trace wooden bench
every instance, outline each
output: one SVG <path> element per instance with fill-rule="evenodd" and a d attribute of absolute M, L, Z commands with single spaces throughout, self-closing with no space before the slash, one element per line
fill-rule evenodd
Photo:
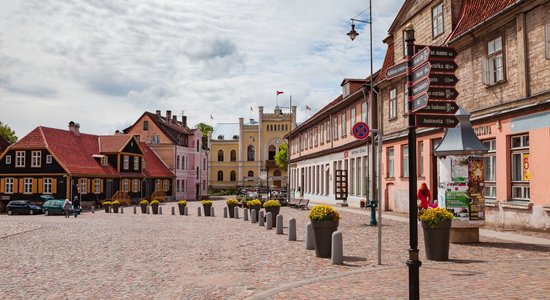
<path fill-rule="evenodd" d="M 308 203 L 309 205 L 309 199 L 305 199 L 295 206 L 295 208 L 305 210 L 309 210 Z"/>
<path fill-rule="evenodd" d="M 289 207 L 296 207 L 296 206 L 301 204 L 302 199 L 293 199 L 295 200 L 291 200 L 288 204 Z"/>

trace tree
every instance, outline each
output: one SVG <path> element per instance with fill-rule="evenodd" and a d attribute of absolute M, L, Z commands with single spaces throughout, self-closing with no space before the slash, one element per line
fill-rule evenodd
<path fill-rule="evenodd" d="M 213 131 L 213 127 L 203 122 L 196 124 L 195 128 L 197 128 L 201 131 L 203 138 L 202 136 L 202 141 L 203 145 L 207 145 L 208 143 L 208 132 L 212 132 Z"/>
<path fill-rule="evenodd" d="M 15 135 L 15 131 L 13 131 L 9 126 L 5 124 L 0 121 L 0 136 L 1 136 L 10 143 L 15 143 L 18 139 L 19 138 Z"/>
<path fill-rule="evenodd" d="M 288 163 L 287 154 L 287 144 L 283 144 L 279 147 L 279 151 L 276 153 L 274 158 L 275 160 L 276 165 L 281 169 L 285 171 L 287 170 L 287 161 Z"/>

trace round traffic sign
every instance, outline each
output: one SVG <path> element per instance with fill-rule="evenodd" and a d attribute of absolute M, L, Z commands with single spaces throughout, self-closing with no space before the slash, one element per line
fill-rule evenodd
<path fill-rule="evenodd" d="M 368 136 L 370 132 L 369 126 L 364 122 L 357 122 L 353 127 L 352 132 L 355 138 L 362 140 L 366 139 Z"/>

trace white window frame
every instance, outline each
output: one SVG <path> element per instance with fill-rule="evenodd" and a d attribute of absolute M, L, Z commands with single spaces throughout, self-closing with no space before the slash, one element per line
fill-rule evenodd
<path fill-rule="evenodd" d="M 86 178 L 82 178 L 78 181 L 80 182 L 79 190 L 80 188 L 79 192 L 82 194 L 87 194 L 87 180 Z"/>
<path fill-rule="evenodd" d="M 122 190 L 125 192 L 129 192 L 130 188 L 129 190 L 129 179 L 123 179 Z"/>
<path fill-rule="evenodd" d="M 368 107 L 367 102 L 362 102 L 361 107 L 361 121 L 367 123 L 367 115 Z"/>
<path fill-rule="evenodd" d="M 395 177 L 395 172 L 394 174 L 395 168 L 395 151 L 394 147 L 388 147 L 386 151 L 387 151 L 387 167 L 388 165 L 387 173 L 387 177 L 391 178 Z"/>
<path fill-rule="evenodd" d="M 94 193 L 96 194 L 100 194 L 101 192 L 101 179 L 94 179 Z"/>
<path fill-rule="evenodd" d="M 356 121 L 356 109 L 354 106 L 350 111 L 350 134 L 354 133 L 353 132 L 353 127 Z"/>
<path fill-rule="evenodd" d="M 324 143 L 325 138 L 324 131 L 324 124 L 320 124 L 320 131 L 319 129 L 320 137 L 320 144 L 323 145 Z"/>
<path fill-rule="evenodd" d="M 388 111 L 390 120 L 396 119 L 397 115 L 397 104 L 396 106 L 397 98 L 397 90 L 398 89 L 394 88 L 389 91 L 389 109 Z"/>
<path fill-rule="evenodd" d="M 134 155 L 133 166 L 133 170 L 137 171 L 138 169 L 139 171 L 139 157 L 135 156 Z"/>
<path fill-rule="evenodd" d="M 318 127 L 316 127 L 313 129 L 314 135 L 314 146 L 317 147 L 318 145 Z"/>
<path fill-rule="evenodd" d="M 43 191 L 42 189 L 43 194 L 52 194 L 52 178 L 43 178 Z"/>
<path fill-rule="evenodd" d="M 124 155 L 123 158 L 123 170 L 129 170 L 129 157 L 128 155 Z"/>
<path fill-rule="evenodd" d="M 108 166 L 108 160 L 107 156 L 103 156 L 102 158 L 101 156 L 101 166 L 106 167 Z"/>
<path fill-rule="evenodd" d="M 524 180 L 523 158 L 525 154 L 529 155 L 529 134 L 510 136 L 510 164 L 511 162 L 510 170 L 511 200 L 524 201 L 530 201 L 530 181 Z M 519 178 L 514 178 L 515 170 L 519 165 Z M 519 156 L 520 160 L 519 164 L 514 164 L 514 158 Z M 514 146 L 514 140 L 518 138 L 520 142 L 518 146 Z"/>
<path fill-rule="evenodd" d="M 443 2 L 441 2 L 432 7 L 432 38 L 435 38 L 434 39 L 444 33 L 444 15 Z"/>
<path fill-rule="evenodd" d="M 24 178 L 24 185 L 23 194 L 32 194 L 32 187 L 33 179 L 31 178 Z"/>
<path fill-rule="evenodd" d="M 15 162 L 15 167 L 25 167 L 25 151 L 17 151 L 15 152 L 16 156 L 16 160 L 15 158 L 16 164 Z"/>
<path fill-rule="evenodd" d="M 133 187 L 132 192 L 135 193 L 139 192 L 139 180 L 137 179 L 133 179 Z"/>
<path fill-rule="evenodd" d="M 13 194 L 14 192 L 14 178 L 5 178 L 5 186 L 4 188 L 5 194 Z"/>
<path fill-rule="evenodd" d="M 164 191 L 167 192 L 169 191 L 169 180 L 165 179 L 164 178 L 163 187 Z"/>
<path fill-rule="evenodd" d="M 5 165 L 6 163 L 6 165 L 10 165 L 12 162 L 11 155 L 6 155 Z"/>
<path fill-rule="evenodd" d="M 31 151 L 31 167 L 35 168 L 40 167 L 41 167 L 41 151 L 37 150 L 39 151 Z"/>
<path fill-rule="evenodd" d="M 410 173 L 409 166 L 409 146 L 407 145 L 402 145 L 401 150 L 402 157 L 401 161 L 402 165 L 401 171 L 402 169 L 402 177 L 409 177 Z"/>
<path fill-rule="evenodd" d="M 483 84 L 490 86 L 506 81 L 504 53 L 504 41 L 502 35 L 491 40 L 487 43 L 487 56 L 482 59 L 483 77 Z"/>
<path fill-rule="evenodd" d="M 52 162 L 52 155 L 48 155 L 50 154 L 46 155 L 46 164 L 51 164 Z"/>
<path fill-rule="evenodd" d="M 490 199 L 496 199 L 496 174 L 497 170 L 496 159 L 496 139 L 486 140 L 481 142 L 488 148 L 488 152 L 484 156 L 484 197 Z"/>
<path fill-rule="evenodd" d="M 341 129 L 341 136 L 342 138 L 346 137 L 347 131 L 347 119 L 346 112 L 343 112 L 341 115 L 341 124 L 342 122 Z"/>
<path fill-rule="evenodd" d="M 160 190 L 161 179 L 160 181 L 160 179 L 156 179 L 155 182 L 155 191 Z"/>
<path fill-rule="evenodd" d="M 326 138 L 327 144 L 331 139 L 331 130 L 330 121 L 329 119 L 326 123 Z"/>
<path fill-rule="evenodd" d="M 340 119 L 336 116 L 334 119 L 334 128 L 333 132 L 334 140 L 337 140 L 338 138 L 338 119 Z"/>

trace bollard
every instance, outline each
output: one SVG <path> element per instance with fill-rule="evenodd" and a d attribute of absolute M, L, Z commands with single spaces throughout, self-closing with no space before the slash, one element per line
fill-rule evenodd
<path fill-rule="evenodd" d="M 213 206 L 211 206 L 210 211 L 210 215 L 211 217 L 215 217 L 215 211 Z"/>
<path fill-rule="evenodd" d="M 175 215 L 175 207 L 173 207 L 171 208 L 172 212 L 172 215 Z"/>
<path fill-rule="evenodd" d="M 307 225 L 306 234 L 306 249 L 309 250 L 313 250 L 315 249 L 313 237 L 313 228 L 311 223 L 310 221 Z"/>
<path fill-rule="evenodd" d="M 334 231 L 332 235 L 331 257 L 331 263 L 334 264 L 339 264 L 339 265 L 343 264 L 343 240 L 342 233 L 338 231 Z"/>
<path fill-rule="evenodd" d="M 272 217 L 272 213 L 270 212 L 269 211 L 266 215 L 266 228 L 267 230 L 271 230 L 273 226 L 272 225 L 273 221 Z"/>
<path fill-rule="evenodd" d="M 122 205 L 120 208 L 120 213 L 123 214 L 124 214 L 124 208 Z"/>
<path fill-rule="evenodd" d="M 289 234 L 289 241 L 296 241 L 296 220 L 295 218 L 291 218 L 290 220 L 289 218 L 289 225 L 288 229 L 289 231 L 288 236 Z"/>
<path fill-rule="evenodd" d="M 133 214 L 137 214 L 137 208 L 135 205 L 133 208 Z"/>
<path fill-rule="evenodd" d="M 228 208 L 226 207 L 224 207 L 224 212 L 223 217 L 226 218 L 228 217 Z"/>
<path fill-rule="evenodd" d="M 185 208 L 184 215 L 187 216 L 188 216 L 188 207 L 186 206 Z"/>
<path fill-rule="evenodd" d="M 248 208 L 244 208 L 244 221 L 248 221 L 249 219 Z"/>
<path fill-rule="evenodd" d="M 198 207 L 198 215 L 200 218 L 201 214 L 201 207 Z"/>
<path fill-rule="evenodd" d="M 264 211 L 260 211 L 259 214 L 259 226 L 264 226 Z"/>
<path fill-rule="evenodd" d="M 256 223 L 258 221 L 257 218 L 256 210 L 254 209 L 252 209 L 251 212 L 251 223 Z"/>
<path fill-rule="evenodd" d="M 92 206 L 91 209 L 91 211 L 94 215 L 95 211 L 95 206 Z"/>
<path fill-rule="evenodd" d="M 276 234 L 283 234 L 283 216 L 279 214 L 276 218 Z"/>
<path fill-rule="evenodd" d="M 238 206 L 235 206 L 234 209 L 234 219 L 239 219 L 239 211 Z"/>
<path fill-rule="evenodd" d="M 159 215 L 162 215 L 162 207 L 159 206 Z"/>
<path fill-rule="evenodd" d="M 113 213 L 113 207 L 111 206 L 109 206 L 109 213 Z"/>
<path fill-rule="evenodd" d="M 150 214 L 150 206 L 147 206 L 146 209 L 146 213 L 149 214 Z"/>

